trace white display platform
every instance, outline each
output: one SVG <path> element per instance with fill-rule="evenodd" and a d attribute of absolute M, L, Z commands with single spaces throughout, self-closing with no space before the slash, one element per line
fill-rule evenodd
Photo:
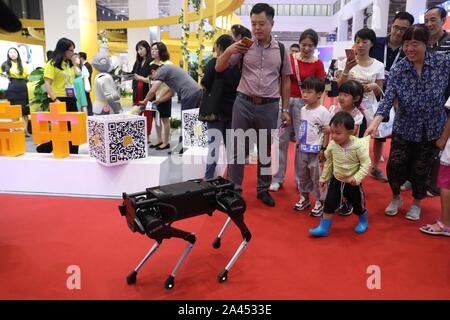
<path fill-rule="evenodd" d="M 182 160 L 182 167 L 183 181 L 193 179 L 204 178 L 207 160 L 208 149 L 199 147 L 190 147 L 183 153 Z M 222 143 L 219 154 L 218 163 L 216 167 L 216 176 L 224 176 L 227 165 L 225 150 L 224 146 Z"/>
<path fill-rule="evenodd" d="M 55 159 L 52 154 L 27 153 L 19 157 L 6 157 L 0 156 L 0 193 L 23 193 L 89 197 L 110 198 L 121 198 L 123 192 L 132 193 L 144 191 L 145 188 L 168 184 L 169 157 L 151 157 L 144 159 L 134 160 L 127 164 L 114 167 L 106 167 L 98 163 L 97 160 L 86 155 L 72 155 L 68 158 L 62 159 Z"/>

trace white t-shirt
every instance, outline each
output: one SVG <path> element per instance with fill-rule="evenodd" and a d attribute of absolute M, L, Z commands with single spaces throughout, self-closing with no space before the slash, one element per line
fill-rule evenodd
<path fill-rule="evenodd" d="M 360 110 L 358 108 L 354 107 L 352 111 L 350 113 L 352 116 L 355 122 L 355 125 L 361 125 L 363 121 L 363 117 L 364 117 Z M 329 110 L 331 118 L 337 113 L 341 111 L 342 111 L 342 109 L 340 105 L 332 105 Z"/>
<path fill-rule="evenodd" d="M 374 83 L 378 80 L 385 80 L 385 69 L 384 64 L 377 60 L 373 58 L 373 62 L 369 67 L 364 67 L 357 65 L 350 70 L 348 78 L 350 80 L 355 80 L 363 84 L 366 83 Z M 366 109 L 370 110 L 374 113 L 378 105 L 376 97 L 373 91 L 364 94 L 364 98 L 362 103 Z M 346 61 L 345 59 L 344 68 Z"/>
<path fill-rule="evenodd" d="M 447 142 L 440 159 L 441 163 L 444 165 L 450 166 L 450 139 L 448 139 Z M 448 102 L 447 100 L 446 107 L 448 109 L 450 109 L 450 98 Z"/>
<path fill-rule="evenodd" d="M 362 122 L 363 122 L 364 116 L 360 110 L 358 108 L 354 107 L 352 111 L 350 113 L 353 118 L 355 122 L 355 125 L 357 125 L 361 126 Z M 339 105 L 332 105 L 329 110 L 330 115 L 330 119 L 337 113 L 341 111 L 342 111 L 341 106 Z M 359 135 L 359 131 L 355 133 L 358 138 Z"/>
<path fill-rule="evenodd" d="M 301 108 L 300 117 L 299 139 L 300 145 L 300 151 L 307 153 L 318 153 L 321 151 L 323 140 L 324 135 L 321 128 L 325 125 L 329 125 L 330 119 L 330 113 L 323 105 L 313 109 L 308 109 L 306 106 Z"/>

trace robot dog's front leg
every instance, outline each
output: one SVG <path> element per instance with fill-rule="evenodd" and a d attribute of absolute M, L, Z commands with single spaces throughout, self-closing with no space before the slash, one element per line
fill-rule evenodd
<path fill-rule="evenodd" d="M 234 264 L 247 246 L 248 245 L 248 241 L 247 240 L 243 240 L 239 247 L 223 271 L 219 274 L 218 278 L 219 282 L 224 282 L 227 280 L 228 274 Z"/>
<path fill-rule="evenodd" d="M 146 255 L 135 269 L 131 272 L 127 278 L 127 283 L 131 285 L 132 284 L 136 283 L 136 278 L 138 272 L 150 257 L 150 256 L 154 254 L 161 244 L 164 239 L 177 238 L 183 239 L 188 242 L 188 243 L 183 253 L 172 272 L 165 282 L 165 289 L 172 289 L 174 286 L 174 281 L 176 274 L 184 261 L 192 250 L 196 240 L 195 234 L 178 229 L 174 228 L 169 225 L 163 225 L 150 232 L 146 234 L 151 238 L 157 241 L 151 249 Z"/>
<path fill-rule="evenodd" d="M 244 239 L 227 265 L 224 271 L 220 273 L 218 278 L 219 282 L 224 282 L 227 280 L 228 272 L 237 260 L 247 246 L 252 236 L 244 221 L 244 214 L 246 207 L 244 200 L 239 194 L 231 190 L 226 190 L 216 196 L 217 205 L 219 210 L 228 214 L 229 218 L 228 218 L 219 235 L 213 243 L 213 248 L 219 248 L 221 239 L 231 220 L 239 229 Z"/>
<path fill-rule="evenodd" d="M 241 243 L 239 247 L 223 271 L 219 274 L 218 278 L 219 282 L 224 282 L 227 280 L 228 274 L 234 264 L 247 246 L 252 236 L 245 223 L 243 217 L 243 213 L 235 215 L 231 214 L 229 219 L 231 219 L 239 228 L 244 239 Z"/>
<path fill-rule="evenodd" d="M 192 250 L 196 240 L 195 234 L 191 233 L 171 227 L 172 226 L 167 226 L 165 232 L 167 238 L 173 237 L 183 239 L 188 242 L 184 251 L 172 272 L 166 280 L 164 285 L 166 289 L 172 289 L 174 286 L 174 281 L 176 274 L 181 266 Z"/>

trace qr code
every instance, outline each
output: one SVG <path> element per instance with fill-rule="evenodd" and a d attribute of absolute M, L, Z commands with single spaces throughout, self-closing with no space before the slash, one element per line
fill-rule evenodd
<path fill-rule="evenodd" d="M 113 122 L 108 124 L 109 148 L 110 153 L 109 156 L 110 164 L 127 161 L 134 159 L 146 158 L 147 155 L 146 150 L 146 128 L 144 120 L 139 120 L 137 121 Z"/>
<path fill-rule="evenodd" d="M 91 157 L 93 157 L 104 163 L 106 162 L 106 154 L 105 131 L 105 123 L 98 122 L 90 120 L 88 120 L 89 152 Z"/>
<path fill-rule="evenodd" d="M 207 127 L 205 123 L 198 120 L 198 113 L 183 113 L 183 146 L 186 147 L 203 147 L 203 148 L 207 147 Z"/>

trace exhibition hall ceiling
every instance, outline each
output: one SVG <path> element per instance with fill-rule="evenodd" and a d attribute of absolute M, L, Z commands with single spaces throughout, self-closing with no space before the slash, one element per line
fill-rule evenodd
<path fill-rule="evenodd" d="M 128 2 L 134 0 L 97 0 L 97 4 L 112 10 L 115 14 L 124 16 L 128 17 Z M 267 0 L 268 3 L 298 4 L 305 4 L 309 3 L 320 4 L 331 4 L 335 2 L 335 0 L 271 0 L 273 1 Z M 159 1 L 160 11 L 160 16 L 169 16 L 169 9 L 170 1 L 183 1 L 181 0 L 148 0 L 151 1 Z M 406 0 L 391 0 L 390 3 L 391 8 L 390 12 L 394 12 L 400 10 L 404 10 L 406 6 Z M 442 0 L 427 0 L 427 7 L 438 4 L 442 2 Z M 249 0 L 245 0 L 244 3 L 250 3 L 261 2 L 259 1 Z"/>
<path fill-rule="evenodd" d="M 134 1 L 132 0 L 97 0 L 97 4 L 101 6 L 105 7 L 111 10 L 116 14 L 118 15 L 122 15 L 128 17 L 128 5 L 129 1 Z M 160 12 L 160 16 L 168 16 L 169 14 L 169 4 L 171 0 L 149 0 L 152 1 L 159 1 Z"/>

